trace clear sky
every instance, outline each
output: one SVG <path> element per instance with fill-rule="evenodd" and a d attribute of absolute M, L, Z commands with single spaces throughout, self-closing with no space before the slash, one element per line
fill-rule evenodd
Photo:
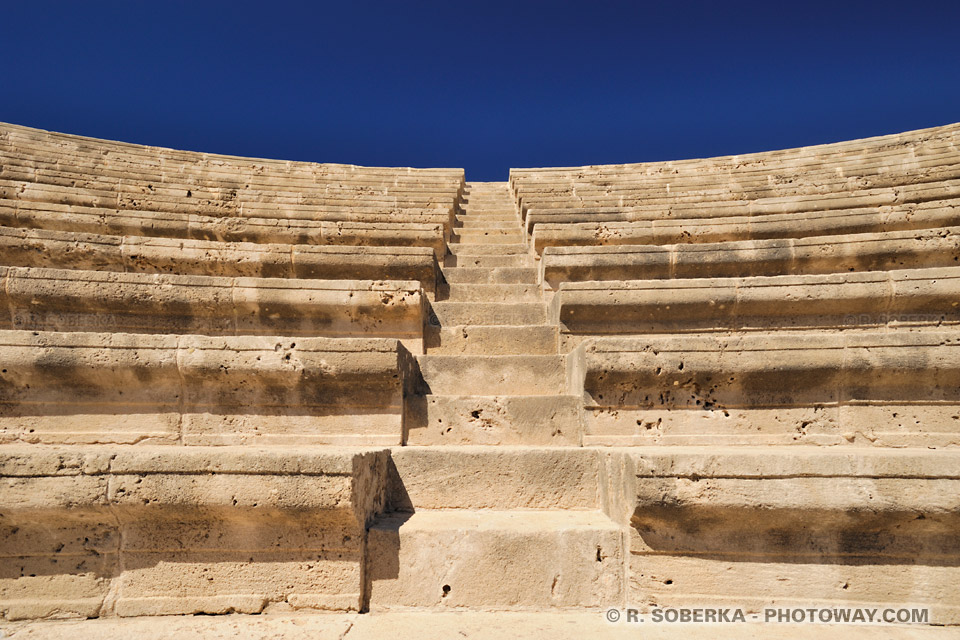
<path fill-rule="evenodd" d="M 884 134 L 960 121 L 960 1 L 782 2 L 671 2 L 544 2 L 456 1 L 333 2 L 67 1 L 22 0 L 2 2 L 0 120 L 58 131 L 176 148 L 254 156 L 373 165 L 465 167 L 468 180 L 504 180 L 510 167 L 649 161 L 759 151 Z"/>

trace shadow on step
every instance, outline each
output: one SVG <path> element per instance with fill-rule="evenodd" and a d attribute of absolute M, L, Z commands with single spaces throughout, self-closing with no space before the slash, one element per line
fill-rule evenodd
<path fill-rule="evenodd" d="M 908 508 L 879 511 L 863 510 L 733 508 L 702 506 L 678 509 L 667 506 L 646 506 L 637 509 L 631 520 L 633 541 L 630 552 L 642 556 L 678 556 L 720 562 L 848 565 L 925 565 L 935 567 L 960 567 L 960 539 L 956 534 L 960 526 L 960 515 L 953 513 L 926 513 Z"/>

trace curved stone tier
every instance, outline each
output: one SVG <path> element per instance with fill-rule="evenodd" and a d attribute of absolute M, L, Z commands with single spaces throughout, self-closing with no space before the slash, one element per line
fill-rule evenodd
<path fill-rule="evenodd" d="M 842 236 L 815 236 L 802 238 L 695 244 L 590 246 L 586 247 L 549 247 L 545 249 L 541 265 L 543 283 L 553 288 L 566 281 L 619 280 L 724 277 L 820 274 L 912 268 L 948 267 L 960 264 L 960 226 L 914 231 L 900 231 Z"/>
<path fill-rule="evenodd" d="M 433 251 L 425 247 L 365 247 L 265 244 L 90 234 L 64 231 L 51 231 L 0 227 L 0 249 L 3 265 L 14 266 L 232 277 L 255 277 L 342 280 L 416 280 L 430 292 L 434 291 L 437 275 L 436 260 Z"/>
<path fill-rule="evenodd" d="M 676 280 L 645 280 L 563 283 L 553 300 L 551 316 L 565 333 L 585 335 L 705 332 L 709 331 L 876 327 L 893 323 L 900 327 L 960 325 L 960 267 L 838 274 L 732 278 L 695 278 Z"/>
<path fill-rule="evenodd" d="M 639 338 L 598 338 L 579 347 L 572 356 L 583 360 L 577 367 L 583 374 L 585 398 L 585 443 L 730 445 L 806 443 L 828 445 L 865 442 L 883 446 L 957 446 L 960 440 L 960 331 L 915 333 L 897 332 L 767 334 L 654 336 Z"/>
<path fill-rule="evenodd" d="M 110 331 L 120 333 L 231 335 L 255 334 L 276 336 L 393 337 L 415 346 L 422 340 L 422 303 L 420 284 L 414 281 L 305 280 L 272 278 L 235 278 L 32 268 L 0 267 L 0 308 L 9 312 L 0 317 L 0 328 L 45 331 Z"/>
<path fill-rule="evenodd" d="M 386 481 L 387 451 L 367 449 L 262 449 L 246 447 L 113 447 L 109 453 L 97 447 L 15 447 L 0 449 L 0 472 L 4 489 L 0 494 L 0 524 L 5 530 L 4 548 L 21 556 L 0 558 L 0 587 L 5 593 L 0 609 L 8 619 L 77 616 L 81 617 L 189 614 L 199 611 L 260 613 L 271 605 L 303 610 L 359 610 L 362 604 L 363 542 L 366 525 L 383 505 Z M 13 579 L 21 570 L 30 573 L 30 579 Z"/>
<path fill-rule="evenodd" d="M 228 336 L 220 337 L 78 332 L 72 333 L 0 330 L 0 352 L 4 364 L 0 377 L 0 443 L 129 443 L 174 444 L 286 443 L 400 444 L 403 386 L 411 378 L 409 354 L 395 339 L 286 338 L 266 336 Z"/>
<path fill-rule="evenodd" d="M 562 216 L 566 220 L 556 223 L 540 223 L 533 227 L 532 242 L 537 252 L 542 253 L 547 246 L 651 245 L 722 242 L 868 233 L 947 227 L 960 225 L 960 200 L 926 202 L 908 206 L 859 208 L 798 214 L 775 214 L 758 217 L 740 216 L 713 218 L 632 220 L 632 214 L 595 214 Z"/>

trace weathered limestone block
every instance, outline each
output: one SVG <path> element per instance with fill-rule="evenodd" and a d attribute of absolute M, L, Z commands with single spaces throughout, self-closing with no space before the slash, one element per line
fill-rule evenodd
<path fill-rule="evenodd" d="M 0 227 L 0 259 L 7 266 L 37 267 L 232 277 L 292 278 L 334 280 L 416 280 L 429 292 L 436 291 L 437 263 L 432 250 L 426 247 L 353 247 L 265 244 L 128 236 L 118 236 Z"/>
<path fill-rule="evenodd" d="M 637 504 L 631 520 L 630 565 L 630 601 L 667 607 L 745 605 L 755 612 L 771 606 L 814 606 L 929 607 L 933 624 L 956 624 L 960 620 L 958 566 L 960 547 L 956 533 L 960 524 L 960 461 L 956 452 L 920 449 L 872 450 L 753 448 L 730 449 L 681 447 L 633 449 L 630 453 L 637 468 Z"/>
<path fill-rule="evenodd" d="M 588 213 L 567 215 L 554 222 L 537 224 L 535 220 L 531 221 L 533 243 L 539 254 L 548 246 L 649 245 L 719 242 L 880 232 L 955 226 L 960 222 L 960 200 L 924 202 L 901 207 L 854 209 L 796 214 L 777 214 L 756 217 L 736 216 L 706 220 L 684 219 L 629 220 L 632 214 L 602 214 Z"/>
<path fill-rule="evenodd" d="M 53 331 L 107 331 L 129 333 L 149 333 L 223 335 L 257 334 L 278 336 L 387 337 L 402 339 L 414 351 L 422 339 L 423 300 L 418 282 L 384 281 L 305 280 L 270 278 L 234 278 L 58 269 L 0 267 L 0 328 Z"/>
<path fill-rule="evenodd" d="M 799 238 L 698 244 L 572 247 L 546 247 L 541 264 L 542 281 L 553 288 L 565 281 L 663 279 L 679 278 L 794 275 L 955 266 L 960 258 L 960 227 L 938 229 Z"/>
<path fill-rule="evenodd" d="M 405 404 L 405 443 L 411 445 L 507 445 L 580 446 L 582 438 L 581 409 L 581 397 L 570 394 L 550 395 L 416 395 L 407 397 Z"/>
<path fill-rule="evenodd" d="M 558 351 L 558 327 L 552 324 L 510 325 L 465 325 L 443 326 L 428 324 L 424 329 L 424 340 L 432 355 L 510 355 L 519 353 L 533 355 L 555 355 Z"/>
<path fill-rule="evenodd" d="M 945 446 L 960 443 L 960 336 L 955 332 L 835 332 L 778 334 L 653 336 L 642 338 L 598 338 L 583 344 L 570 357 L 583 360 L 571 369 L 585 381 L 585 444 L 800 444 L 880 446 Z"/>
<path fill-rule="evenodd" d="M 370 611 L 403 608 L 457 609 L 466 607 L 499 610 L 590 608 L 619 605 L 624 599 L 623 566 L 625 553 L 621 529 L 604 514 L 594 511 L 485 511 L 447 509 L 438 511 L 426 510 L 378 518 L 369 530 L 367 575 L 370 582 Z"/>
<path fill-rule="evenodd" d="M 423 355 L 417 357 L 423 381 L 422 392 L 431 394 L 458 395 L 465 389 L 469 389 L 476 395 L 500 395 L 529 396 L 562 394 L 566 389 L 565 356 L 550 355 L 459 356 L 449 355 Z"/>
<path fill-rule="evenodd" d="M 632 466 L 627 489 L 606 476 L 606 462 L 608 454 L 606 450 L 575 447 L 502 446 L 416 447 L 393 448 L 391 452 L 392 471 L 388 510 L 402 512 L 436 509 L 518 510 L 601 510 L 614 517 L 607 507 L 606 494 L 617 491 L 624 494 L 617 499 L 629 499 L 629 513 L 615 516 L 625 523 L 633 512 L 636 494 Z"/>
<path fill-rule="evenodd" d="M 780 328 L 847 328 L 877 326 L 940 326 L 960 323 L 960 267 L 819 275 L 730 278 L 697 278 L 670 280 L 650 280 L 587 282 L 563 282 L 552 301 L 551 318 L 571 334 L 633 334 Z"/>
<path fill-rule="evenodd" d="M 401 441 L 402 399 L 404 387 L 413 376 L 412 356 L 394 339 L 353 339 L 234 336 L 225 337 L 11 331 L 0 331 L 3 368 L 0 372 L 0 442 L 79 443 L 222 444 L 246 443 L 397 444 Z"/>
<path fill-rule="evenodd" d="M 307 452 L 301 449 L 122 447 L 109 449 L 76 447 L 6 446 L 0 449 L 0 530 L 0 613 L 7 619 L 282 611 L 305 609 L 356 610 L 360 609 L 365 528 L 385 502 L 387 451 L 327 448 Z"/>

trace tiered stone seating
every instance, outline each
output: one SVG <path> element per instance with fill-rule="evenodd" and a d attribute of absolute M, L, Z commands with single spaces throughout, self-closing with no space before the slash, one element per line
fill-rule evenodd
<path fill-rule="evenodd" d="M 0 352 L 4 355 L 0 393 L 0 443 L 131 443 L 186 444 L 269 443 L 400 444 L 403 388 L 410 371 L 409 354 L 392 339 L 281 338 L 269 336 L 209 336 L 0 330 Z"/>
<path fill-rule="evenodd" d="M 5 619 L 310 610 L 358 610 L 365 605 L 363 569 L 366 525 L 383 507 L 387 453 L 367 447 L 402 443 L 404 390 L 416 382 L 411 352 L 423 351 L 423 304 L 434 293 L 463 172 L 380 169 L 229 158 L 93 140 L 3 125 L 0 130 L 0 453 L 3 481 L 0 613 Z"/>
<path fill-rule="evenodd" d="M 338 636 L 369 619 L 433 621 L 438 612 L 589 613 L 597 623 L 579 636 L 605 635 L 607 609 L 736 607 L 757 616 L 770 607 L 929 608 L 929 624 L 960 625 L 960 472 L 960 306 L 960 124 L 896 136 L 740 157 L 636 165 L 513 171 L 507 183 L 463 183 L 461 172 L 286 163 L 152 149 L 0 125 L 0 619 L 21 621 L 26 633 L 125 637 L 116 617 L 232 612 L 298 615 L 285 630 L 271 626 L 271 636 L 309 635 L 318 618 L 347 621 Z M 236 616 L 230 627 L 203 626 L 198 637 L 249 634 L 250 620 Z M 56 617 L 104 619 L 45 628 L 33 620 Z M 304 616 L 320 609 L 366 615 Z M 163 630 L 188 628 L 166 617 Z"/>
<path fill-rule="evenodd" d="M 258 334 L 283 336 L 384 337 L 402 339 L 414 352 L 421 350 L 423 301 L 419 282 L 207 277 L 34 268 L 0 267 L 0 328 L 59 331 L 106 331 L 129 333 L 228 335 Z"/>
<path fill-rule="evenodd" d="M 952 627 L 958 620 L 956 577 L 960 479 L 957 450 L 912 448 L 744 447 L 636 447 L 628 454 L 636 468 L 635 504 L 630 520 L 629 599 L 634 602 L 655 602 L 661 607 L 745 607 L 760 611 L 779 601 L 778 607 L 870 607 L 900 609 L 908 602 L 927 609 L 928 618 Z"/>
<path fill-rule="evenodd" d="M 0 126 L 0 153 L 3 159 L 0 188 L 4 200 L 104 209 L 105 214 L 127 211 L 259 218 L 396 223 L 433 222 L 443 224 L 448 232 L 463 183 L 463 170 L 365 168 L 348 165 L 324 165 L 233 157 L 171 150 L 52 133 L 10 125 Z M 55 217 L 35 215 L 34 224 L 43 225 L 43 220 Z"/>
<path fill-rule="evenodd" d="M 17 446 L 0 447 L 0 514 L 4 553 L 0 561 L 0 608 L 7 619 L 188 614 L 310 609 L 358 610 L 362 599 L 365 526 L 384 500 L 388 451 L 369 449 L 261 449 L 249 447 L 59 447 Z"/>
<path fill-rule="evenodd" d="M 64 231 L 0 228 L 1 263 L 10 266 L 64 268 L 81 270 L 173 274 L 205 276 L 288 278 L 340 280 L 417 280 L 424 290 L 432 294 L 436 289 L 437 267 L 432 251 L 422 247 L 359 247 L 265 244 L 88 234 Z"/>
<path fill-rule="evenodd" d="M 796 150 L 681 162 L 512 171 L 511 178 L 530 248 L 540 256 L 540 280 L 550 300 L 548 318 L 560 327 L 559 352 L 568 354 L 569 389 L 583 381 L 582 445 L 623 447 L 636 469 L 636 500 L 626 500 L 630 514 L 629 601 L 677 607 L 798 600 L 821 606 L 845 602 L 925 602 L 938 620 L 957 620 L 957 513 L 953 448 L 960 444 L 960 378 L 957 373 L 960 278 L 960 124 L 906 134 Z"/>
<path fill-rule="evenodd" d="M 954 446 L 960 443 L 957 414 L 960 410 L 960 332 L 928 331 L 918 332 L 838 332 L 806 333 L 778 332 L 728 336 L 698 335 L 605 338 L 581 346 L 585 376 L 585 443 L 653 444 L 870 444 L 876 446 Z"/>
<path fill-rule="evenodd" d="M 180 242 L 163 243 L 162 239 L 183 239 L 185 248 L 202 253 L 223 252 L 237 243 L 248 243 L 247 256 L 261 250 L 316 253 L 309 245 L 357 246 L 356 251 L 322 251 L 321 272 L 305 276 L 326 279 L 423 279 L 426 290 L 434 291 L 433 256 L 443 258 L 463 180 L 463 170 L 386 169 L 249 159 L 155 148 L 51 133 L 12 125 L 0 125 L 0 232 L 50 246 L 55 255 L 62 247 L 61 242 L 88 242 L 76 234 L 91 234 L 97 243 L 137 244 L 143 238 L 156 238 L 161 246 L 180 247 Z M 360 247 L 384 246 L 385 257 L 362 257 Z M 22 259 L 7 265 L 41 266 Z M 60 255 L 42 266 L 57 266 Z M 228 256 L 226 262 L 236 262 L 240 256 Z M 109 264 L 101 268 L 116 270 L 118 266 Z"/>
<path fill-rule="evenodd" d="M 578 335 L 654 334 L 736 330 L 761 330 L 773 328 L 813 329 L 878 328 L 893 322 L 903 326 L 945 328 L 960 323 L 960 267 L 948 267 L 798 276 L 702 278 L 563 283 L 552 301 L 551 318 L 565 328 L 568 338 Z"/>

